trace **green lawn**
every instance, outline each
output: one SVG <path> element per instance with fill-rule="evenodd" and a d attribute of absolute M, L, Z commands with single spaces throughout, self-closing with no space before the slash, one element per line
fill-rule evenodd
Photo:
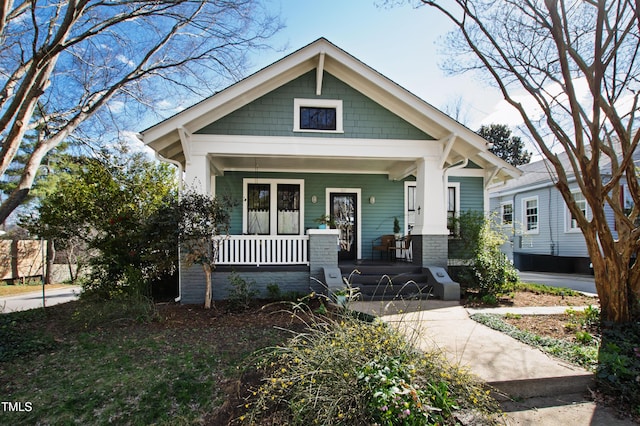
<path fill-rule="evenodd" d="M 224 385 L 238 376 L 238 367 L 245 357 L 259 347 L 272 345 L 288 336 L 285 332 L 274 329 L 272 323 L 262 320 L 263 326 L 253 321 L 245 326 L 238 322 L 238 316 L 217 314 L 197 308 L 169 306 L 160 307 L 154 322 L 131 321 L 132 313 L 118 318 L 113 307 L 82 306 L 81 301 L 47 308 L 46 312 L 38 310 L 0 315 L 0 392 L 3 401 L 29 403 L 31 411 L 16 412 L 0 411 L 0 424 L 191 424 L 201 422 L 225 400 Z M 256 317 L 267 314 L 257 313 Z"/>

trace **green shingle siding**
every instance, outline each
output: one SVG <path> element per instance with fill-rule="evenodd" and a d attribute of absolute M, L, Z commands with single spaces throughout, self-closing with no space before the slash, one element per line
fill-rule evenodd
<path fill-rule="evenodd" d="M 324 72 L 322 96 L 315 96 L 315 70 L 314 70 L 263 96 L 196 132 L 202 134 L 250 135 L 259 136 L 292 136 L 382 139 L 434 139 L 420 130 L 331 75 Z M 293 132 L 293 98 L 320 99 L 334 99 L 343 101 L 343 122 L 344 134 Z"/>
<path fill-rule="evenodd" d="M 483 177 L 460 177 L 450 176 L 447 180 L 451 183 L 456 182 L 460 182 L 460 213 L 469 210 L 484 212 L 484 198 Z"/>
<path fill-rule="evenodd" d="M 393 219 L 397 216 L 404 230 L 404 183 L 400 181 L 390 181 L 386 175 L 354 174 L 280 173 L 228 172 L 223 176 L 216 177 L 216 187 L 217 195 L 229 195 L 240 204 L 232 211 L 231 234 L 242 234 L 242 195 L 244 178 L 299 179 L 304 179 L 305 205 L 304 228 L 317 228 L 318 224 L 314 220 L 325 213 L 326 197 L 326 188 L 359 188 L 361 192 L 361 222 L 362 234 L 360 238 L 363 258 L 371 258 L 371 243 L 374 238 L 393 232 Z M 369 204 L 370 196 L 375 196 L 375 204 Z M 312 203 L 311 198 L 314 194 L 317 198 L 317 203 Z"/>

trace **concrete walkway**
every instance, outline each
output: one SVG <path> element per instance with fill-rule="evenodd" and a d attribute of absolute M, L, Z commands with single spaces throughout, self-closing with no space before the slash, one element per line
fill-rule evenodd
<path fill-rule="evenodd" d="M 471 320 L 466 309 L 456 301 L 427 300 L 429 301 L 353 302 L 350 308 L 378 316 L 384 320 L 399 327 L 424 350 L 441 349 L 452 363 L 468 367 L 472 372 L 497 390 L 496 395 L 507 415 L 507 425 L 630 425 L 634 423 L 616 418 L 614 413 L 588 400 L 588 390 L 593 384 L 593 375 L 585 370 L 549 356 L 537 349 L 520 342 L 502 333 Z M 519 313 L 517 308 L 509 308 L 508 312 Z M 558 307 L 558 312 L 564 312 L 567 307 Z"/>

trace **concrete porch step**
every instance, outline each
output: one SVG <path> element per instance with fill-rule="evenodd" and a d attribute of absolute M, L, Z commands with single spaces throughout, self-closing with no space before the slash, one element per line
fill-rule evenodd
<path fill-rule="evenodd" d="M 432 293 L 432 285 L 428 285 L 428 277 L 419 266 L 399 262 L 395 263 L 349 264 L 340 266 L 342 277 L 360 290 L 361 300 L 370 301 L 414 298 L 419 299 L 427 299 Z"/>

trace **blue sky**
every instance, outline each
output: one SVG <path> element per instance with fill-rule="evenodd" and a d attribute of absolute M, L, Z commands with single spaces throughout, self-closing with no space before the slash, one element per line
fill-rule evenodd
<path fill-rule="evenodd" d="M 269 51 L 253 57 L 253 72 L 304 46 L 320 37 L 324 37 L 384 75 L 444 112 L 460 97 L 463 105 L 461 120 L 474 131 L 487 121 L 510 125 L 514 120 L 505 113 L 500 103 L 501 97 L 497 90 L 472 75 L 449 77 L 437 66 L 445 58 L 439 52 L 438 41 L 452 26 L 434 10 L 427 7 L 414 8 L 409 5 L 397 6 L 393 8 L 376 7 L 377 0 L 325 0 L 318 2 L 311 2 L 295 0 L 266 0 L 273 13 L 279 13 L 286 27 L 269 42 L 273 47 L 285 47 L 284 51 Z"/>

